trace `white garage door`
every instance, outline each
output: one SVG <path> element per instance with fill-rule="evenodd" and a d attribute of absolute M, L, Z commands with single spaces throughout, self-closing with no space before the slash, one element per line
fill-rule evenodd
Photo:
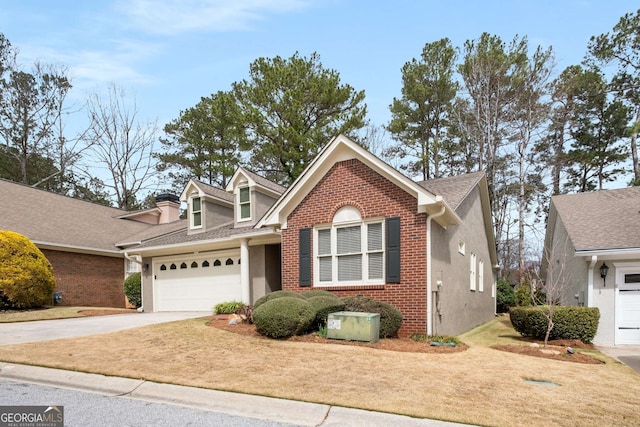
<path fill-rule="evenodd" d="M 171 258 L 154 260 L 154 299 L 156 311 L 211 311 L 217 303 L 229 301 L 240 301 L 242 297 L 240 279 L 240 255 L 238 250 L 233 252 L 219 252 L 191 257 Z"/>
<path fill-rule="evenodd" d="M 618 291 L 617 308 L 616 344 L 625 344 L 640 345 L 640 274 L 626 274 L 624 277 L 624 283 L 620 284 Z"/>

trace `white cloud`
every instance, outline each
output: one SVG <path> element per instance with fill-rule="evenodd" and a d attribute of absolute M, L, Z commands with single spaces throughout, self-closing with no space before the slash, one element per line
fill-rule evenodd
<path fill-rule="evenodd" d="M 263 15 L 271 13 L 284 13 L 303 9 L 308 6 L 308 0 L 167 0 L 163 1 L 149 0 L 127 0 L 119 4 L 121 12 L 131 20 L 131 24 L 143 31 L 158 34 L 176 34 L 193 31 L 236 31 L 249 29 L 252 23 L 263 19 Z"/>

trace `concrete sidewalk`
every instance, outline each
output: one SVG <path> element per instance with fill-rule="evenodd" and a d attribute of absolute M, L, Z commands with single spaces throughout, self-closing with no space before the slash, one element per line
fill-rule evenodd
<path fill-rule="evenodd" d="M 346 426 L 379 427 L 433 427 L 460 426 L 460 424 L 434 420 L 413 418 L 405 416 L 281 399 L 158 383 L 141 380 L 100 375 L 0 362 L 0 379 L 85 391 L 115 397 L 129 398 L 188 407 L 234 415 L 292 424 L 302 426 L 318 426 L 329 427 Z"/>
<path fill-rule="evenodd" d="M 149 313 L 118 314 L 103 316 L 93 316 L 63 319 L 8 323 L 0 323 L 0 345 L 16 344 L 98 334 L 154 324 L 207 316 L 212 312 L 153 312 Z"/>

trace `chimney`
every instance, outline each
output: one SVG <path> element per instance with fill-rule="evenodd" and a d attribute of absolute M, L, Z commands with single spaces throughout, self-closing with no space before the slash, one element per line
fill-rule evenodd
<path fill-rule="evenodd" d="M 179 197 L 173 194 L 167 193 L 163 193 L 156 196 L 156 206 L 162 211 L 158 220 L 159 224 L 167 223 L 179 220 L 180 216 L 180 202 Z"/>

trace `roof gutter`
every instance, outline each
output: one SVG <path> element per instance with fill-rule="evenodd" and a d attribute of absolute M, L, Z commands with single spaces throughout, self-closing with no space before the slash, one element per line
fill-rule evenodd
<path fill-rule="evenodd" d="M 432 292 L 432 258 L 431 254 L 432 242 L 432 230 L 431 221 L 445 214 L 446 206 L 442 204 L 439 212 L 427 216 L 427 245 L 426 249 L 427 255 L 427 278 L 426 276 L 427 284 L 427 335 L 429 336 L 433 335 L 433 300 L 432 296 L 434 292 Z"/>

